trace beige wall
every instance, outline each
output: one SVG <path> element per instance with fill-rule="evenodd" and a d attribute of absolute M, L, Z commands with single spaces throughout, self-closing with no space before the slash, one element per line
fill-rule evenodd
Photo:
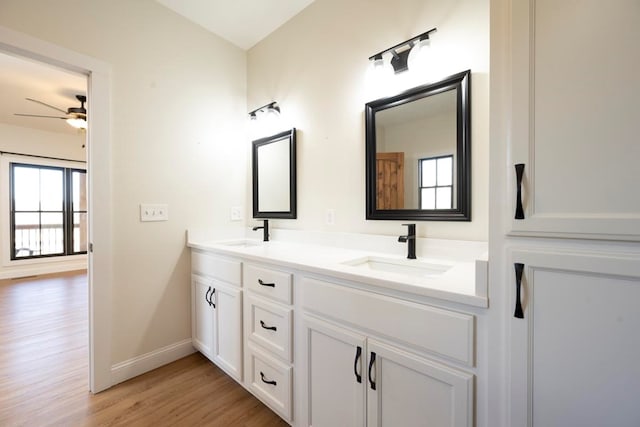
<path fill-rule="evenodd" d="M 488 232 L 488 122 L 489 0 L 395 0 L 316 0 L 314 3 L 248 52 L 248 105 L 250 109 L 276 99 L 282 108 L 280 130 L 295 126 L 298 130 L 298 220 L 274 220 L 274 227 L 313 230 L 346 231 L 397 235 L 403 231 L 399 221 L 365 221 L 364 140 L 364 104 L 375 97 L 375 88 L 367 87 L 365 77 L 371 55 L 434 27 L 438 30 L 432 36 L 432 65 L 429 72 L 432 76 L 445 77 L 471 68 L 472 130 L 472 223 L 420 222 L 417 231 L 420 236 L 486 241 Z M 335 226 L 325 225 L 326 209 L 335 209 Z M 265 136 L 254 130 L 251 136 Z"/>
<path fill-rule="evenodd" d="M 190 227 L 240 228 L 243 224 L 229 222 L 229 207 L 245 203 L 247 161 L 243 135 L 246 110 L 246 54 L 222 39 L 187 21 L 152 0 L 78 1 L 66 0 L 3 0 L 0 4 L 0 25 L 25 33 L 106 62 L 112 66 L 112 152 L 114 263 L 112 343 L 112 360 L 114 364 L 183 340 L 190 337 L 190 316 L 189 253 L 185 246 L 185 230 Z M 170 221 L 146 223 L 139 222 L 139 203 L 168 203 Z"/>

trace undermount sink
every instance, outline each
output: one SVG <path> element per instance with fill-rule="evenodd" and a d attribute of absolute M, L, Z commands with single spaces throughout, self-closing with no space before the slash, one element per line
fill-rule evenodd
<path fill-rule="evenodd" d="M 259 246 L 263 243 L 262 241 L 246 239 L 239 239 L 237 240 L 232 240 L 219 242 L 219 244 L 224 246 L 243 247 L 250 247 Z"/>
<path fill-rule="evenodd" d="M 342 264 L 374 271 L 381 271 L 417 277 L 427 277 L 442 274 L 451 268 L 451 266 L 442 264 L 430 263 L 418 260 L 378 257 L 369 256 L 344 262 Z"/>

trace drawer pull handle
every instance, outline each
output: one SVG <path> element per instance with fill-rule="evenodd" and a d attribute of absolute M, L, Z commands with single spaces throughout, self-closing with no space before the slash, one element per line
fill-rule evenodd
<path fill-rule="evenodd" d="M 522 319 L 524 318 L 523 310 L 521 302 L 521 284 L 524 264 L 520 263 L 514 263 L 515 270 L 516 286 L 516 299 L 514 317 Z"/>
<path fill-rule="evenodd" d="M 522 220 L 520 219 L 525 219 L 522 201 L 522 183 L 523 175 L 525 167 L 525 164 L 516 164 L 515 167 L 516 173 L 517 187 L 516 202 L 516 206 L 515 219 Z"/>
<path fill-rule="evenodd" d="M 205 301 L 209 304 L 207 305 L 211 306 L 212 302 L 209 297 L 209 293 L 211 292 L 211 286 L 209 286 L 207 291 L 205 295 Z"/>
<path fill-rule="evenodd" d="M 354 365 L 354 372 L 357 382 L 360 383 L 362 382 L 362 376 L 358 369 L 358 364 L 361 358 L 362 350 L 361 346 L 357 346 L 356 355 L 355 354 Z"/>
<path fill-rule="evenodd" d="M 263 320 L 260 320 L 260 324 L 263 329 L 271 330 L 276 331 L 277 331 L 277 327 L 275 326 L 267 326 Z"/>
<path fill-rule="evenodd" d="M 210 304 L 215 310 L 216 306 L 214 302 L 213 303 L 213 298 L 216 291 L 213 287 L 209 298 L 210 302 Z"/>
<path fill-rule="evenodd" d="M 372 377 L 372 373 L 376 358 L 376 354 L 375 352 L 371 352 L 371 354 L 368 371 L 368 376 L 370 384 L 370 386 L 372 390 L 376 390 L 376 383 L 373 379 Z"/>
<path fill-rule="evenodd" d="M 263 279 L 258 279 L 258 283 L 262 286 L 269 287 L 275 287 L 275 283 L 266 283 L 261 280 Z"/>
<path fill-rule="evenodd" d="M 278 383 L 274 380 L 266 380 L 265 377 L 264 373 L 261 370 L 260 374 L 262 382 L 263 382 L 270 385 L 276 386 L 277 384 Z"/>

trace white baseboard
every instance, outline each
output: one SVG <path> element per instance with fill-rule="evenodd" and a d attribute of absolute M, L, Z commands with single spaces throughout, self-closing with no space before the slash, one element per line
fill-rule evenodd
<path fill-rule="evenodd" d="M 196 351 L 193 347 L 191 338 L 169 345 L 153 351 L 116 364 L 111 367 L 112 386 L 142 374 L 192 354 Z"/>
<path fill-rule="evenodd" d="M 79 270 L 87 269 L 87 261 L 85 256 L 83 258 L 70 261 L 57 262 L 26 263 L 8 267 L 0 267 L 0 279 L 10 279 L 56 273 Z"/>

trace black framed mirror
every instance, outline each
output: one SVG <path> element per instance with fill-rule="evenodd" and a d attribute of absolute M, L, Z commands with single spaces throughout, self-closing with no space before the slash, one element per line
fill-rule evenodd
<path fill-rule="evenodd" d="M 280 218 L 293 219 L 297 218 L 296 181 L 296 128 L 275 135 L 259 139 L 252 142 L 252 170 L 253 192 L 253 218 Z"/>
<path fill-rule="evenodd" d="M 388 220 L 471 221 L 471 166 L 470 69 L 431 84 L 416 87 L 397 95 L 369 102 L 365 106 L 366 158 L 366 219 Z"/>

